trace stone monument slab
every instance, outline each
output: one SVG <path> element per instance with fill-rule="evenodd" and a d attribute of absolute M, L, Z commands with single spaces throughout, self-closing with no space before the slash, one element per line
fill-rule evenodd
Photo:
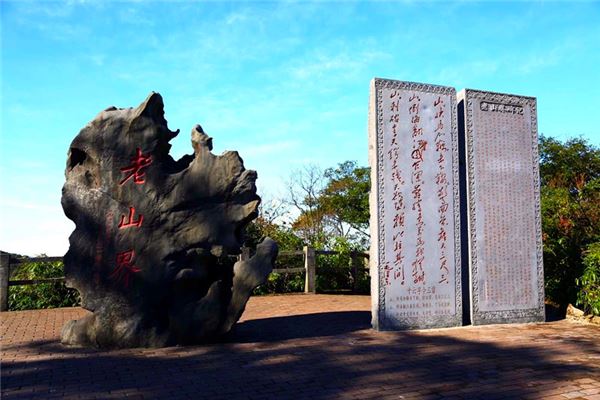
<path fill-rule="evenodd" d="M 463 119 L 466 141 L 467 186 L 471 320 L 474 325 L 496 323 L 510 323 L 544 321 L 544 293 L 540 207 L 539 161 L 537 145 L 537 115 L 535 98 L 465 89 L 458 94 L 459 118 Z"/>
<path fill-rule="evenodd" d="M 462 325 L 460 230 L 458 166 L 458 145 L 455 88 L 375 78 L 371 84 L 369 124 L 369 146 L 371 173 L 371 264 L 373 313 L 373 327 L 380 330 L 429 328 Z"/>

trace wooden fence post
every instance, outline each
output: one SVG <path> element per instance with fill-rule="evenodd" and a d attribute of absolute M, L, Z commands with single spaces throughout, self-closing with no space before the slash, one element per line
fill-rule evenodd
<path fill-rule="evenodd" d="M 10 254 L 2 252 L 0 255 L 0 311 L 8 311 L 8 288 L 10 269 Z"/>
<path fill-rule="evenodd" d="M 316 264 L 315 249 L 308 246 L 304 246 L 303 249 L 304 254 L 305 270 L 306 271 L 305 278 L 305 293 L 315 293 L 316 279 Z"/>

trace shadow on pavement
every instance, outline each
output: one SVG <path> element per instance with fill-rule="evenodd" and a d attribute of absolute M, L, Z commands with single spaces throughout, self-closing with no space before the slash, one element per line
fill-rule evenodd
<path fill-rule="evenodd" d="M 546 385 L 600 375 L 598 363 L 573 362 L 573 358 L 594 354 L 600 358 L 598 346 L 586 331 L 568 339 L 584 350 L 579 354 L 570 354 L 570 343 L 560 337 L 561 329 L 534 325 L 536 344 L 526 340 L 489 341 L 460 338 L 460 334 L 442 331 L 423 333 L 406 331 L 378 333 L 370 330 L 370 312 L 331 312 L 254 320 L 241 323 L 226 343 L 158 349 L 134 349 L 105 351 L 63 347 L 58 342 L 43 341 L 4 346 L 3 357 L 2 374 L 2 398 L 120 398 L 129 397 L 167 399 L 269 399 L 412 398 L 433 399 L 450 397 L 491 399 L 508 398 L 532 399 L 543 398 Z M 506 335 L 514 335 L 514 331 L 506 330 Z"/>
<path fill-rule="evenodd" d="M 269 342 L 301 338 L 306 338 L 338 335 L 371 328 L 371 313 L 366 311 L 346 311 L 344 312 L 333 312 L 258 319 L 238 323 L 228 338 L 229 342 L 249 343 L 254 342 Z"/>

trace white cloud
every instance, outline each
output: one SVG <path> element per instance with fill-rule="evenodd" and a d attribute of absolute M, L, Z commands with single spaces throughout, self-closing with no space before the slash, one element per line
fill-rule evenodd
<path fill-rule="evenodd" d="M 4 111 L 13 119 L 19 119 L 23 120 L 34 119 L 46 119 L 52 114 L 45 110 L 41 110 L 38 108 L 29 107 L 23 104 L 17 103 L 11 103 Z"/>
<path fill-rule="evenodd" d="M 33 256 L 43 253 L 53 256 L 64 254 L 68 248 L 68 238 L 75 225 L 65 217 L 59 204 L 52 206 L 30 202 L 15 202 L 16 199 L 8 199 L 3 196 L 1 200 L 2 212 L 2 224 L 3 228 L 0 232 L 0 249 L 8 252 Z"/>
<path fill-rule="evenodd" d="M 226 17 L 225 22 L 228 25 L 230 25 L 246 21 L 248 17 L 245 13 L 237 12 L 236 12 L 231 14 Z"/>
<path fill-rule="evenodd" d="M 7 198 L 3 196 L 0 200 L 0 205 L 4 209 L 3 214 L 7 215 L 12 214 L 12 218 L 16 215 L 23 215 L 28 213 L 33 210 L 40 212 L 54 212 L 60 209 L 60 204 L 53 206 L 45 204 L 37 203 L 29 201 L 24 201 L 20 199 L 12 198 Z"/>
<path fill-rule="evenodd" d="M 99 66 L 103 66 L 107 57 L 106 56 L 105 54 L 92 54 L 88 56 L 90 57 L 89 58 L 94 65 Z"/>
<path fill-rule="evenodd" d="M 138 8 L 130 7 L 122 7 L 119 11 L 119 20 L 123 23 L 133 25 L 151 27 L 156 26 L 153 20 L 145 16 Z"/>
<path fill-rule="evenodd" d="M 490 59 L 480 59 L 452 65 L 442 69 L 439 73 L 432 77 L 432 81 L 443 85 L 456 86 L 469 86 L 467 83 L 482 77 L 493 77 L 501 67 L 501 62 Z"/>
<path fill-rule="evenodd" d="M 46 23 L 37 21 L 32 28 L 37 30 L 47 38 L 58 41 L 67 42 L 74 40 L 80 40 L 85 37 L 89 36 L 90 30 L 88 27 L 72 23 L 54 22 L 50 22 Z"/>
<path fill-rule="evenodd" d="M 249 157 L 262 157 L 271 155 L 279 153 L 283 151 L 287 151 L 299 147 L 300 142 L 296 140 L 288 140 L 284 141 L 269 143 L 269 142 L 261 144 L 247 146 L 243 146 L 240 152 Z"/>
<path fill-rule="evenodd" d="M 70 16 L 73 12 L 73 2 L 55 2 L 45 1 L 47 2 L 39 1 L 22 1 L 15 3 L 18 14 L 28 16 L 42 16 L 46 18 L 65 18 Z"/>
<path fill-rule="evenodd" d="M 531 74 L 543 69 L 557 65 L 564 59 L 568 59 L 571 55 L 579 46 L 577 40 L 567 39 L 565 41 L 545 51 L 540 51 L 530 54 L 523 58 L 520 63 L 517 63 L 518 68 L 516 69 L 523 74 Z"/>
<path fill-rule="evenodd" d="M 351 51 L 345 50 L 319 50 L 314 53 L 305 55 L 301 60 L 295 60 L 296 64 L 289 67 L 292 79 L 302 80 L 306 80 L 325 77 L 336 79 L 345 79 L 355 77 L 375 62 L 384 60 L 390 58 L 389 54 L 377 51 L 368 48 L 360 50 L 355 48 Z M 345 43 L 341 47 L 347 47 Z"/>

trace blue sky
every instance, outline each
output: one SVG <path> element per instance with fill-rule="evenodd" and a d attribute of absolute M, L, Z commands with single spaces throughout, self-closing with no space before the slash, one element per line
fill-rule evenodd
<path fill-rule="evenodd" d="M 367 166 L 367 116 L 370 79 L 379 77 L 534 96 L 538 99 L 539 132 L 561 139 L 580 135 L 599 146 L 600 61 L 600 2 L 339 2 L 201 2 L 1 1 L 1 77 L 0 200 L 1 212 L 0 249 L 16 253 L 60 255 L 66 251 L 73 225 L 63 214 L 60 201 L 68 145 L 82 127 L 107 106 L 136 107 L 152 90 L 162 94 L 170 129 L 182 129 L 173 143 L 172 155 L 176 158 L 191 151 L 188 134 L 197 122 L 214 138 L 215 153 L 238 149 L 248 168 L 258 170 L 258 191 L 270 197 L 285 195 L 284 182 L 292 171 L 312 162 L 325 168 L 350 159 Z"/>

